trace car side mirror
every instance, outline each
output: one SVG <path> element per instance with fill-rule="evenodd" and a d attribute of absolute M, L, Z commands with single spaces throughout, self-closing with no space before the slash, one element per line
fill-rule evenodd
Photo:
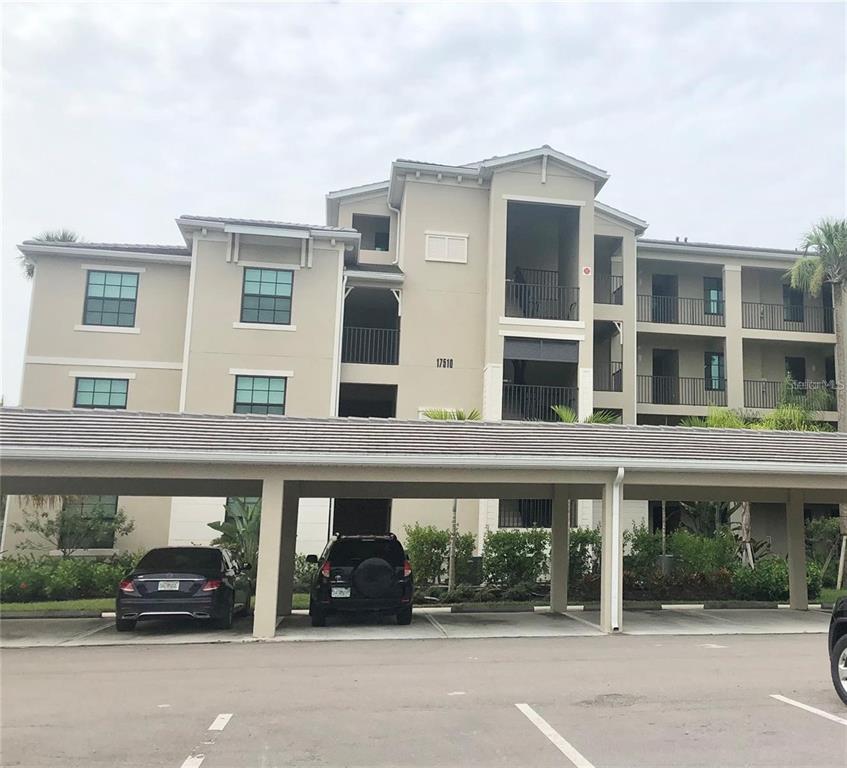
<path fill-rule="evenodd" d="M 318 556 L 314 554 L 311 554 L 306 556 L 306 562 L 310 564 L 317 564 L 318 562 Z"/>

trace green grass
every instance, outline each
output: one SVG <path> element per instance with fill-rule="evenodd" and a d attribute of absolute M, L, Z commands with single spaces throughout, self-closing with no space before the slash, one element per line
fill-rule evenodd
<path fill-rule="evenodd" d="M 70 611 L 76 610 L 97 611 L 115 611 L 115 598 L 90 598 L 84 599 L 57 601 L 25 602 L 0 602 L 0 612 L 35 612 L 55 610 Z"/>
<path fill-rule="evenodd" d="M 842 590 L 840 591 L 833 588 L 821 588 L 820 603 L 833 604 L 837 598 L 843 596 L 847 596 L 847 590 Z"/>
<path fill-rule="evenodd" d="M 309 609 L 309 595 L 302 593 L 296 593 L 293 596 L 292 609 Z"/>

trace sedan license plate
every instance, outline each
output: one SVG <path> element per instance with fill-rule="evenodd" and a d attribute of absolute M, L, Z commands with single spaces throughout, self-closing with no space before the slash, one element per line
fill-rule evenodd
<path fill-rule="evenodd" d="M 351 587 L 331 587 L 331 598 L 349 598 L 351 594 Z"/>
<path fill-rule="evenodd" d="M 178 591 L 180 586 L 180 581 L 158 581 L 158 591 Z"/>

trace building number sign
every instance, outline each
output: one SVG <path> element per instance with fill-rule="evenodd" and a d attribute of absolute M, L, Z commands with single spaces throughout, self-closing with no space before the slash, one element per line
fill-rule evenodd
<path fill-rule="evenodd" d="M 454 366 L 454 362 L 453 358 L 436 358 L 436 368 L 442 368 L 446 369 L 448 368 L 452 369 Z"/>

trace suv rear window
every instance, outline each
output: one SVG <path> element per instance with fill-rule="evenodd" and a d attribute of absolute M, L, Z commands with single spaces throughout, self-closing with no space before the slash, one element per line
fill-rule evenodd
<path fill-rule="evenodd" d="M 395 567 L 402 567 L 405 559 L 405 554 L 399 542 L 395 540 L 377 539 L 341 539 L 332 546 L 327 559 L 335 566 L 355 566 L 364 560 L 373 557 L 378 557 L 384 559 L 391 565 Z"/>
<path fill-rule="evenodd" d="M 158 571 L 175 572 L 217 572 L 221 570 L 222 553 L 219 549 L 189 548 L 180 548 L 154 549 L 147 553 L 136 566 L 136 570 L 154 572 Z"/>

